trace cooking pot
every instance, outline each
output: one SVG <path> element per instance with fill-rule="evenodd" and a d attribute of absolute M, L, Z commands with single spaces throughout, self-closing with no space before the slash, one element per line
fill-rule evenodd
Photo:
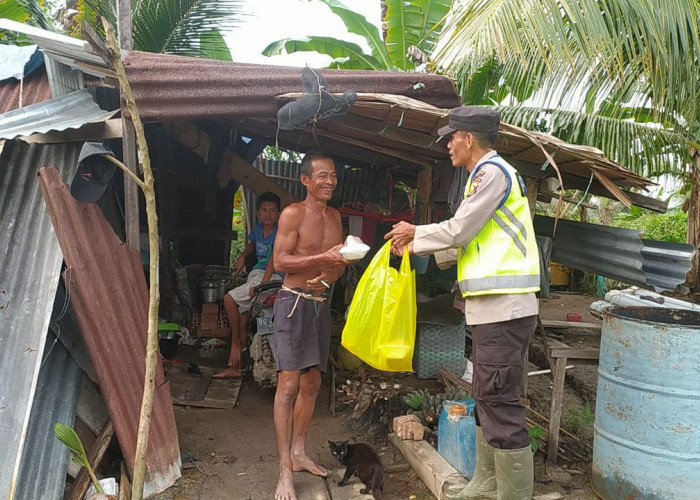
<path fill-rule="evenodd" d="M 226 291 L 226 280 L 216 280 L 210 279 L 201 281 L 200 289 L 203 303 L 215 303 L 223 301 L 224 295 Z"/>

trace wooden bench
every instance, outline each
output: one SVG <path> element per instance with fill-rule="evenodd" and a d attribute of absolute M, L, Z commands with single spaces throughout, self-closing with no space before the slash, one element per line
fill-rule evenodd
<path fill-rule="evenodd" d="M 564 390 L 565 375 L 567 363 L 574 360 L 578 364 L 598 364 L 599 354 L 599 348 L 573 348 L 564 343 L 554 339 L 548 338 L 548 354 L 553 363 L 553 384 L 550 414 L 550 422 L 548 438 L 548 453 L 547 460 L 551 463 L 556 463 L 559 440 L 560 423 Z"/>

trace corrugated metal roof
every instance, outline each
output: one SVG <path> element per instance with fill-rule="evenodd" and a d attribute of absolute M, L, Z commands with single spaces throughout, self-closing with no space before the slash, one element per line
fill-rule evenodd
<path fill-rule="evenodd" d="M 275 118 L 278 108 L 275 97 L 285 93 L 301 91 L 302 87 L 301 78 L 302 68 L 246 64 L 170 55 L 131 51 L 125 61 L 126 72 L 143 120 L 173 121 L 177 120 L 243 117 L 262 117 Z M 326 79 L 328 92 L 341 93 L 347 90 L 354 90 L 359 93 L 383 93 L 407 96 L 440 107 L 448 108 L 460 105 L 460 100 L 449 77 L 430 74 L 380 71 L 345 70 L 318 70 Z"/>
<path fill-rule="evenodd" d="M 106 68 L 104 61 L 93 52 L 89 44 L 83 40 L 71 37 L 7 19 L 0 18 L 0 29 L 25 34 L 36 44 L 42 47 L 45 54 L 50 54 L 56 59 L 71 66 L 79 66 L 82 70 L 95 74 L 104 74 L 99 70 Z"/>
<path fill-rule="evenodd" d="M 553 240 L 551 260 L 570 267 L 610 278 L 628 284 L 656 290 L 673 289 L 685 282 L 685 275 L 690 269 L 690 260 L 693 254 L 693 249 L 691 245 L 642 240 L 640 231 L 560 219 Z M 534 219 L 535 230 L 538 235 L 552 237 L 555 219 L 537 215 Z"/>
<path fill-rule="evenodd" d="M 11 79 L 0 82 L 0 114 L 5 113 L 26 106 L 36 103 L 45 101 L 51 98 L 51 93 L 45 68 L 42 66 L 21 81 Z"/>
<path fill-rule="evenodd" d="M 114 116 L 119 110 L 108 111 L 102 110 L 94 101 L 88 89 L 83 89 L 56 97 L 46 101 L 34 104 L 0 115 L 0 139 L 12 139 L 19 136 L 27 136 L 37 133 L 45 133 L 51 131 L 60 131 L 68 129 L 76 129 L 86 124 L 104 121 Z"/>
<path fill-rule="evenodd" d="M 40 371 L 29 423 L 16 489 L 14 500 L 50 500 L 62 498 L 65 490 L 66 476 L 70 452 L 54 435 L 53 424 L 57 422 L 73 427 L 74 423 L 76 406 L 80 388 L 81 370 L 64 347 L 53 334 L 48 334 Z"/>
<path fill-rule="evenodd" d="M 71 197 L 68 186 L 63 183 L 54 168 L 43 168 L 39 174 L 41 187 L 67 266 L 71 270 L 69 291 L 74 314 L 82 332 L 93 366 L 128 468 L 132 470 L 137 437 L 145 368 L 144 363 L 147 331 L 148 291 L 143 270 L 140 254 L 132 251 L 118 238 L 97 205 L 79 203 Z M 159 362 L 156 377 L 156 384 L 148 446 L 145 496 L 161 491 L 172 485 L 180 476 L 180 454 L 169 383 L 165 382 L 162 366 Z"/>
<path fill-rule="evenodd" d="M 393 170 L 396 178 L 415 179 L 420 168 L 436 168 L 451 166 L 444 139 L 440 141 L 436 131 L 447 123 L 449 111 L 399 95 L 373 94 L 360 94 L 348 114 L 321 120 L 303 126 L 296 130 L 278 130 L 276 118 L 252 118 L 219 121 L 233 130 L 229 135 L 245 135 L 277 145 L 281 148 L 302 152 L 321 147 L 329 151 L 341 162 L 355 166 L 375 166 Z M 525 175 L 536 178 L 556 175 L 546 153 L 555 158 L 566 189 L 576 188 L 587 189 L 589 193 L 617 199 L 619 194 L 610 191 L 598 178 L 606 178 L 612 185 L 644 188 L 655 183 L 628 170 L 606 158 L 601 152 L 589 147 L 573 145 L 554 137 L 502 123 L 496 150 Z M 664 203 L 625 190 L 624 194 L 636 204 L 661 211 L 665 210 Z M 279 95 L 280 107 L 301 94 Z M 543 165 L 549 165 L 546 170 L 542 170 Z M 588 188 L 591 175 L 593 179 Z"/>
<path fill-rule="evenodd" d="M 0 434 L 3 438 L 3 452 L 0 456 L 0 497 L 7 498 L 16 481 L 23 445 L 26 439 L 31 403 L 34 398 L 46 333 L 48 328 L 62 261 L 62 255 L 44 204 L 36 175 L 39 165 L 57 165 L 68 179 L 73 175 L 79 151 L 79 144 L 33 145 L 12 141 L 6 143 L 0 156 L 0 231 L 6 250 L 0 253 L 0 381 Z"/>
<path fill-rule="evenodd" d="M 685 282 L 687 273 L 691 270 L 694 250 L 692 245 L 642 239 L 643 245 L 642 253 L 643 259 L 643 269 L 646 275 L 648 284 L 656 290 L 673 290 L 680 284 Z"/>

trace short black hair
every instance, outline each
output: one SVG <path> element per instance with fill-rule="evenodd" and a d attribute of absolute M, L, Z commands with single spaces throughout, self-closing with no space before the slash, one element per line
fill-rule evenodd
<path fill-rule="evenodd" d="M 281 206 L 281 201 L 279 196 L 272 192 L 268 191 L 261 194 L 257 197 L 256 204 L 256 211 L 260 209 L 263 203 L 267 202 L 271 202 L 276 204 L 278 211 L 280 210 Z"/>
<path fill-rule="evenodd" d="M 318 149 L 307 152 L 302 160 L 300 168 L 300 174 L 304 174 L 308 177 L 312 177 L 312 164 L 313 160 L 318 159 L 330 159 L 333 163 L 334 167 L 336 167 L 335 160 L 329 154 L 322 150 Z"/>
<path fill-rule="evenodd" d="M 498 140 L 499 133 L 497 130 L 492 132 L 471 132 L 476 142 L 480 147 L 485 148 L 494 148 Z"/>

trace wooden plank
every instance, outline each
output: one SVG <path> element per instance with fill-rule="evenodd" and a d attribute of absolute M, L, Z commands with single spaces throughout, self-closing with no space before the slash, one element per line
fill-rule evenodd
<path fill-rule="evenodd" d="M 572 328 L 589 329 L 602 330 L 602 323 L 578 322 L 574 322 L 557 320 L 553 320 L 541 319 L 543 327 L 548 328 Z"/>
<path fill-rule="evenodd" d="M 207 390 L 212 379 L 210 375 L 208 376 L 203 376 L 196 379 L 191 383 L 187 391 L 185 399 L 189 401 L 200 401 L 204 399 Z"/>
<path fill-rule="evenodd" d="M 114 432 L 114 428 L 111 420 L 107 420 L 97 440 L 88 453 L 88 461 L 94 469 L 98 468 L 108 447 Z M 82 468 L 73 484 L 69 493 L 70 500 L 81 500 L 85 494 L 91 482 L 87 469 Z"/>
<path fill-rule="evenodd" d="M 79 419 L 90 429 L 93 434 L 98 435 L 109 418 L 107 410 L 97 387 L 84 373 L 81 380 L 80 394 L 76 414 Z"/>
<path fill-rule="evenodd" d="M 288 192 L 250 164 L 241 157 L 230 150 L 225 150 L 219 164 L 219 172 L 228 170 L 233 179 L 247 188 L 258 194 L 268 191 L 274 192 L 280 197 L 283 207 L 294 201 Z"/>
<path fill-rule="evenodd" d="M 128 248 L 134 251 L 139 251 L 140 247 L 140 224 L 139 201 L 138 193 L 139 189 L 137 185 L 128 175 L 124 174 L 125 231 Z M 125 118 L 122 118 L 122 144 L 124 163 L 130 171 L 138 175 L 138 165 L 136 143 L 135 131 L 131 122 Z"/>
<path fill-rule="evenodd" d="M 599 356 L 599 348 L 584 348 L 562 347 L 550 347 L 548 349 L 550 357 L 555 358 L 568 358 L 571 360 L 598 360 Z"/>
<path fill-rule="evenodd" d="M 413 469 L 434 495 L 438 498 L 443 498 L 442 491 L 446 486 L 467 486 L 467 479 L 460 473 L 428 443 L 423 440 L 419 441 L 405 440 L 401 439 L 393 433 L 389 435 L 389 441 L 401 452 Z"/>
<path fill-rule="evenodd" d="M 120 471 L 119 494 L 119 500 L 131 500 L 131 488 L 130 479 L 128 475 L 128 471 L 124 461 L 121 461 Z"/>
<path fill-rule="evenodd" d="M 553 377 L 553 384 L 550 414 L 550 423 L 548 439 L 548 454 L 547 458 L 548 462 L 555 464 L 557 459 L 561 413 L 561 409 L 563 400 L 565 373 L 565 369 L 567 362 L 567 358 L 564 357 L 556 359 Z"/>

